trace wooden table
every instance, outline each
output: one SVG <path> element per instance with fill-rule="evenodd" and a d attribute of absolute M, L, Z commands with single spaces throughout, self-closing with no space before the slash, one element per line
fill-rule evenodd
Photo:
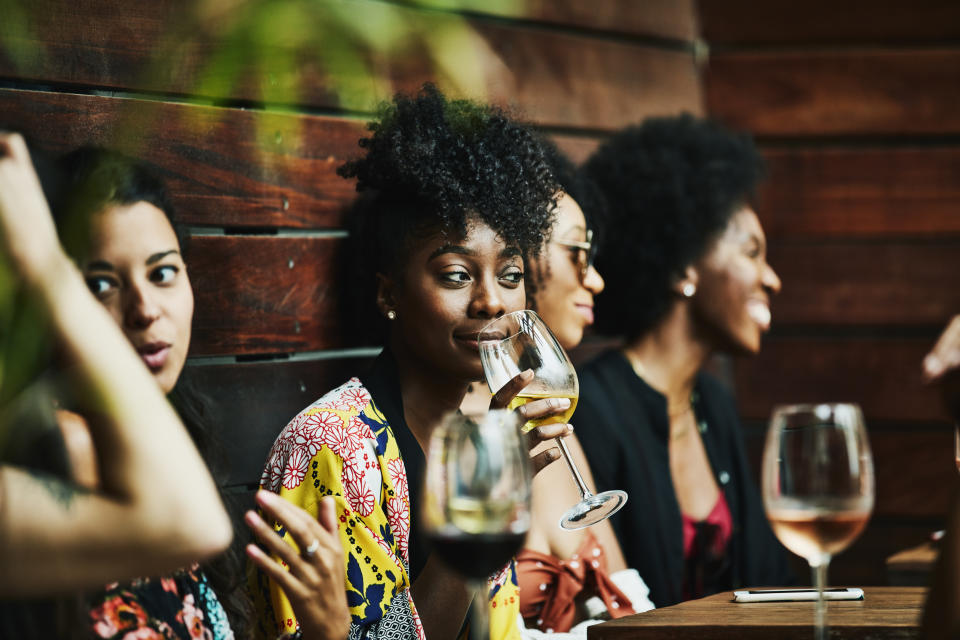
<path fill-rule="evenodd" d="M 930 576 L 939 553 L 939 544 L 935 542 L 925 542 L 919 546 L 901 551 L 887 558 L 886 564 L 888 584 L 899 586 L 924 586 L 929 584 Z"/>
<path fill-rule="evenodd" d="M 794 639 L 813 640 L 814 602 L 734 603 L 731 591 L 611 621 L 590 627 L 587 640 L 671 640 L 696 639 L 741 640 Z M 864 601 L 836 601 L 827 603 L 831 639 L 903 639 L 919 637 L 919 626 L 926 589 L 921 587 L 866 587 Z"/>

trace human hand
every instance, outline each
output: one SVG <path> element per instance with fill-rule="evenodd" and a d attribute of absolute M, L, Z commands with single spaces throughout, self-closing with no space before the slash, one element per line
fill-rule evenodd
<path fill-rule="evenodd" d="M 63 256 L 53 221 L 24 139 L 19 134 L 0 132 L 0 242 L 0 246 L 11 258 L 16 268 L 29 282 L 45 274 L 53 260 Z"/>
<path fill-rule="evenodd" d="M 531 401 L 514 409 L 523 423 L 538 419 L 561 415 L 569 410 L 571 401 L 567 398 L 544 398 Z M 506 409 L 519 392 L 534 379 L 534 372 L 528 369 L 515 376 L 493 395 L 489 409 Z M 525 434 L 528 450 L 532 450 L 543 442 L 570 435 L 574 432 L 571 425 L 559 422 L 536 426 Z M 531 456 L 531 463 L 535 474 L 560 457 L 559 447 L 552 447 Z"/>
<path fill-rule="evenodd" d="M 953 317 L 933 348 L 923 361 L 923 373 L 925 381 L 929 383 L 936 382 L 941 384 L 945 405 L 955 419 L 960 420 L 960 314 Z"/>
<path fill-rule="evenodd" d="M 317 518 L 273 493 L 261 490 L 256 494 L 256 502 L 265 514 L 286 528 L 301 551 L 299 553 L 253 510 L 245 514 L 245 522 L 267 550 L 276 560 L 254 544 L 247 544 L 246 552 L 251 561 L 282 588 L 294 610 L 304 639 L 341 640 L 347 637 L 352 619 L 346 601 L 344 556 L 339 537 L 334 499 L 328 496 L 321 500 Z"/>

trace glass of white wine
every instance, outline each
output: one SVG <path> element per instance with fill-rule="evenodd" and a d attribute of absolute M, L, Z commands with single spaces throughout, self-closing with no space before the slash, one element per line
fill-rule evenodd
<path fill-rule="evenodd" d="M 486 579 L 505 566 L 521 547 L 530 526 L 530 490 L 531 477 L 526 450 L 522 443 L 519 418 L 513 411 L 495 410 L 481 416 L 450 415 L 432 432 L 427 451 L 424 497 L 422 511 L 424 528 L 434 553 L 449 567 L 464 577 L 474 598 L 471 619 L 471 637 L 484 638 L 488 637 Z"/>
<path fill-rule="evenodd" d="M 479 349 L 485 375 L 490 391 L 494 393 L 523 371 L 532 370 L 535 378 L 511 401 L 509 408 L 514 409 L 533 400 L 544 398 L 565 398 L 570 400 L 570 407 L 564 414 L 528 421 L 523 428 L 524 433 L 543 424 L 569 421 L 577 405 L 579 394 L 579 386 L 575 368 L 553 334 L 533 310 L 523 310 L 507 314 L 488 324 L 479 334 Z M 627 502 L 627 494 L 620 490 L 611 490 L 594 495 L 587 487 L 562 438 L 556 441 L 581 493 L 581 501 L 571 507 L 560 520 L 560 527 L 567 529 L 580 529 L 597 523 L 616 513 Z"/>
<path fill-rule="evenodd" d="M 762 467 L 762 493 L 767 516 L 777 537 L 791 551 L 805 558 L 810 564 L 818 594 L 815 613 L 815 639 L 823 640 L 827 635 L 826 609 L 823 594 L 828 566 L 832 556 L 844 550 L 864 529 L 874 506 L 874 476 L 873 463 L 861 410 L 856 404 L 805 404 L 780 406 L 774 409 L 767 435 Z"/>

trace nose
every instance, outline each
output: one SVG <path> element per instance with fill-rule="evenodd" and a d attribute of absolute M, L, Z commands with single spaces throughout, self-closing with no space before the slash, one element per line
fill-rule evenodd
<path fill-rule="evenodd" d="M 128 327 L 142 329 L 150 326 L 160 316 L 160 308 L 156 301 L 151 294 L 148 287 L 143 284 L 132 284 L 127 288 L 124 309 L 124 322 Z"/>
<path fill-rule="evenodd" d="M 492 275 L 485 278 L 480 279 L 475 287 L 468 311 L 469 317 L 494 319 L 503 316 L 506 312 L 505 304 L 500 290 L 500 286 L 496 281 L 496 277 Z"/>
<path fill-rule="evenodd" d="M 763 286 L 775 295 L 780 292 L 782 284 L 780 278 L 769 264 L 765 262 L 764 265 L 764 269 L 762 279 Z"/>
<path fill-rule="evenodd" d="M 594 266 L 590 265 L 587 270 L 586 274 L 583 281 L 583 286 L 595 296 L 601 293 L 605 287 L 605 283 L 602 277 Z"/>

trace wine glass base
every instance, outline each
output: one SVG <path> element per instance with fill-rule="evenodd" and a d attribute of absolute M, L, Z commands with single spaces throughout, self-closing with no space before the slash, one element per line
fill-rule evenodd
<path fill-rule="evenodd" d="M 626 504 L 628 496 L 623 490 L 611 490 L 587 497 L 583 500 L 569 509 L 559 523 L 560 527 L 567 530 L 575 530 L 587 527 L 602 521 L 616 513 Z"/>

